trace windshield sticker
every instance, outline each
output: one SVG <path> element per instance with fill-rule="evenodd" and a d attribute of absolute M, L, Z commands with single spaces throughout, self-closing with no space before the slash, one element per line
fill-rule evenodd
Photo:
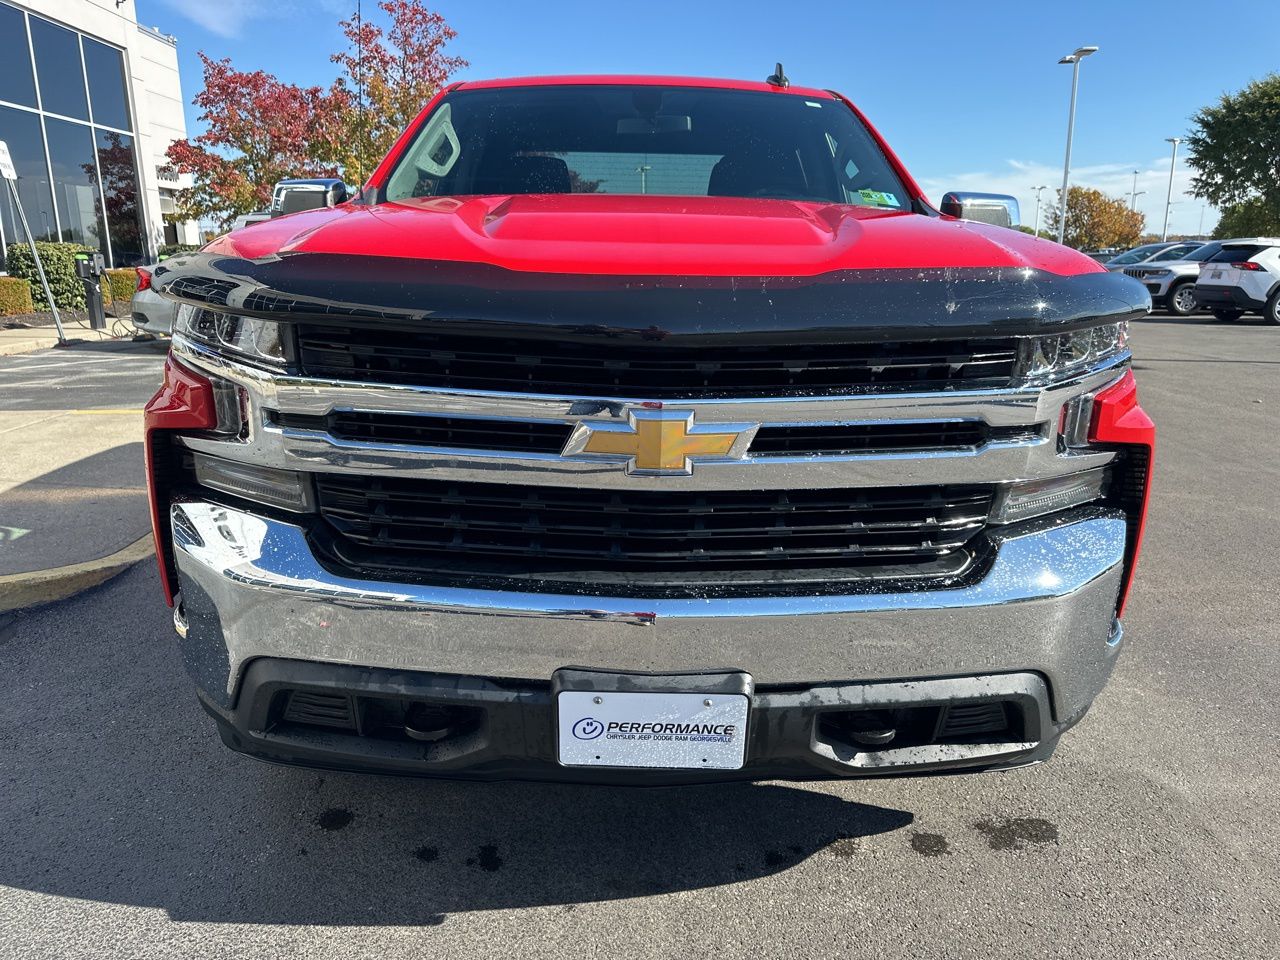
<path fill-rule="evenodd" d="M 814 101 L 804 101 L 806 106 L 821 109 L 821 103 Z"/>
<path fill-rule="evenodd" d="M 877 191 L 866 189 L 858 190 L 858 195 L 865 203 L 883 206 L 900 207 L 900 204 L 895 194 L 887 192 Z"/>

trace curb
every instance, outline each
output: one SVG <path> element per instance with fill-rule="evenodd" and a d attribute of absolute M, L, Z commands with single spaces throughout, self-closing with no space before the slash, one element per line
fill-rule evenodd
<path fill-rule="evenodd" d="M 55 334 L 46 334 L 22 339 L 12 338 L 0 338 L 0 356 L 11 356 L 24 354 L 52 348 L 57 345 L 58 341 Z M 102 331 L 83 330 L 79 328 L 74 328 L 75 332 L 68 330 L 68 337 L 74 339 L 81 339 L 97 342 L 113 338 L 106 336 L 101 336 Z M 36 331 L 43 328 L 31 328 Z"/>
<path fill-rule="evenodd" d="M 108 581 L 139 561 L 153 555 L 154 547 L 151 534 L 147 534 L 119 551 L 99 559 L 31 572 L 0 576 L 0 613 L 53 602 L 71 597 L 80 592 Z"/>

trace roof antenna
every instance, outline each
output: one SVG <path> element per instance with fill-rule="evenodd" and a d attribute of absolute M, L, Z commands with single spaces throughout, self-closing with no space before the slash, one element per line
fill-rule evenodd
<path fill-rule="evenodd" d="M 790 80 L 784 75 L 782 63 L 778 62 L 775 67 L 775 73 L 767 78 L 765 82 L 780 88 L 786 88 L 790 86 Z"/>

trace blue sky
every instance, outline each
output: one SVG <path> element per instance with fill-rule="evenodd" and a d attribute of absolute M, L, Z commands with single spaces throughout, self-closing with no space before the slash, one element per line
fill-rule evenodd
<path fill-rule="evenodd" d="M 1082 44 L 1101 48 L 1082 65 L 1072 181 L 1127 196 L 1138 169 L 1138 208 L 1148 215 L 1148 229 L 1160 231 L 1169 169 L 1169 146 L 1163 138 L 1184 134 L 1195 109 L 1280 67 L 1280 1 L 1266 0 L 1225 16 L 1203 0 L 1167 0 L 1158 4 L 1061 0 L 1055 3 L 865 2 L 850 0 L 823 3 L 698 0 L 631 2 L 438 0 L 434 5 L 460 33 L 452 49 L 472 62 L 459 78 L 555 73 L 668 73 L 763 79 L 780 59 L 794 83 L 839 89 L 861 106 L 935 200 L 946 189 L 983 189 L 1019 195 L 1027 224 L 1034 219 L 1033 185 L 1060 185 L 1071 70 L 1055 61 Z M 327 57 L 343 43 L 336 22 L 355 8 L 352 0 L 138 0 L 138 19 L 178 37 L 184 94 L 189 99 L 201 86 L 197 51 L 229 58 L 241 69 L 265 69 L 290 82 L 328 84 L 336 74 Z M 1190 177 L 1180 158 L 1170 232 L 1196 232 L 1201 222 L 1202 202 L 1183 195 Z M 1211 207 L 1202 215 L 1205 231 L 1217 220 Z M 195 111 L 188 106 L 189 130 L 197 131 Z"/>

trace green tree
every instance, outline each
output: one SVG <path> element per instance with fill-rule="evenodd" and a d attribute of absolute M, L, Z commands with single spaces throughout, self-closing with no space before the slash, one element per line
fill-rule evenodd
<path fill-rule="evenodd" d="M 1228 205 L 1222 209 L 1220 219 L 1213 233 L 1214 239 L 1226 239 L 1257 236 L 1273 236 L 1280 235 L 1280 219 L 1260 198 L 1237 204 Z"/>
<path fill-rule="evenodd" d="M 1099 190 L 1075 186 L 1068 190 L 1066 225 L 1064 241 L 1067 245 L 1083 250 L 1089 250 L 1133 245 L 1141 235 L 1145 227 L 1145 215 L 1129 209 L 1126 200 L 1109 198 Z M 1047 220 L 1048 229 L 1056 239 L 1059 226 L 1061 191 L 1058 191 L 1059 204 L 1050 207 Z"/>
<path fill-rule="evenodd" d="M 1197 173 L 1192 182 L 1192 193 L 1222 209 L 1222 220 L 1216 232 L 1217 236 L 1267 235 L 1280 233 L 1280 74 L 1272 73 L 1235 93 L 1224 94 L 1216 104 L 1204 107 L 1192 117 L 1193 127 L 1187 138 L 1189 152 L 1188 163 Z"/>

